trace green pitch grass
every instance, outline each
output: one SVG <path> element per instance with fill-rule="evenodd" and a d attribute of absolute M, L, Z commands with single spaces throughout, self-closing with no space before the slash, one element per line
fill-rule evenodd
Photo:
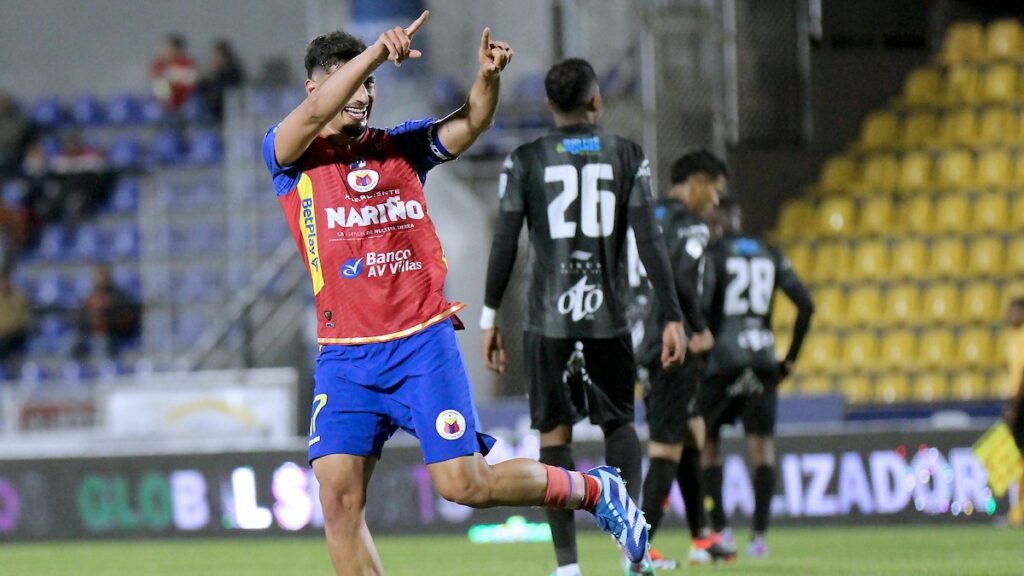
<path fill-rule="evenodd" d="M 1024 531 L 984 526 L 964 527 L 817 528 L 780 529 L 770 532 L 771 557 L 757 560 L 741 557 L 731 566 L 688 568 L 663 575 L 713 573 L 722 576 L 771 575 L 973 575 L 995 576 L 1024 574 Z M 0 544 L 0 575 L 37 576 L 199 576 L 332 575 L 322 540 L 310 538 L 265 539 L 246 538 L 213 540 Z M 553 554 L 549 544 L 472 545 L 463 537 L 435 536 L 427 537 L 381 537 L 377 542 L 389 576 L 465 575 L 470 576 L 547 576 L 553 568 Z M 621 576 L 617 550 L 608 537 L 589 531 L 579 537 L 583 572 L 588 576 Z M 683 555 L 687 543 L 683 532 L 663 532 L 658 543 L 663 552 Z"/>

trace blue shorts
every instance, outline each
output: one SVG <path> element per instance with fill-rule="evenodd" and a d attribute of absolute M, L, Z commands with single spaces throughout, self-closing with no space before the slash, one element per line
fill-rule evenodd
<path fill-rule="evenodd" d="M 451 321 L 443 321 L 406 338 L 380 343 L 347 346 L 333 345 L 323 347 L 317 361 L 309 440 L 309 462 L 331 453 L 379 457 L 385 443 L 400 427 L 420 440 L 425 463 L 430 464 L 477 453 L 486 455 L 495 442 L 494 438 L 480 432 L 470 384 Z"/>

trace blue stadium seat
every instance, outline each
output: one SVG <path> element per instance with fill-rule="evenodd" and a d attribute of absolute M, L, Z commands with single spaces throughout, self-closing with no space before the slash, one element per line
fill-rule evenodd
<path fill-rule="evenodd" d="M 2 191 L 0 194 L 0 201 L 5 207 L 17 209 L 23 207 L 26 199 L 28 189 L 26 183 L 20 180 L 11 180 L 4 183 Z"/>
<path fill-rule="evenodd" d="M 47 158 L 52 158 L 60 152 L 61 144 L 58 138 L 52 135 L 43 135 L 38 141 L 44 152 Z"/>
<path fill-rule="evenodd" d="M 207 165 L 220 163 L 223 159 L 223 143 L 220 134 L 214 130 L 202 130 L 196 132 L 192 138 L 188 157 L 190 162 L 194 164 Z"/>
<path fill-rule="evenodd" d="M 60 376 L 62 381 L 66 383 L 78 383 L 92 376 L 92 371 L 88 364 L 79 361 L 69 360 L 62 364 L 60 370 Z"/>
<path fill-rule="evenodd" d="M 70 247 L 71 253 L 76 259 L 93 260 L 103 259 L 104 255 L 100 249 L 104 244 L 104 240 L 102 232 L 96 225 L 90 224 L 83 224 L 78 227 Z"/>
<path fill-rule="evenodd" d="M 206 327 L 207 323 L 206 313 L 193 310 L 188 310 L 178 315 L 175 327 L 174 337 L 179 346 L 187 347 L 195 343 Z"/>
<path fill-rule="evenodd" d="M 59 274 L 52 270 L 47 270 L 41 276 L 36 285 L 36 290 L 30 295 L 34 300 L 35 305 L 39 307 L 49 307 L 66 306 L 70 304 L 65 301 L 70 288 L 68 282 Z"/>
<path fill-rule="evenodd" d="M 48 379 L 49 373 L 45 366 L 33 361 L 29 361 L 24 363 L 23 363 L 19 377 L 21 381 L 27 383 L 31 382 L 33 383 Z"/>
<path fill-rule="evenodd" d="M 155 124 L 161 122 L 165 117 L 165 111 L 162 103 L 158 101 L 155 97 L 149 97 L 142 101 L 141 106 L 141 116 L 143 122 Z"/>
<path fill-rule="evenodd" d="M 135 259 L 139 257 L 140 253 L 140 243 L 138 231 L 133 223 L 125 223 L 115 229 L 111 243 L 111 254 L 114 258 L 123 259 Z"/>
<path fill-rule="evenodd" d="M 436 109 L 448 110 L 460 106 L 465 99 L 465 92 L 460 83 L 450 76 L 443 76 L 434 81 L 431 91 L 432 102 Z"/>
<path fill-rule="evenodd" d="M 63 226 L 56 224 L 49 224 L 44 227 L 40 237 L 39 243 L 36 254 L 40 257 L 47 260 L 56 260 L 63 259 L 66 255 L 67 234 Z"/>
<path fill-rule="evenodd" d="M 114 283 L 131 297 L 136 300 L 141 300 L 142 295 L 141 278 L 137 269 L 133 266 L 123 266 L 115 266 L 112 270 L 112 279 Z"/>
<path fill-rule="evenodd" d="M 139 202 L 139 183 L 136 178 L 128 177 L 121 177 L 113 189 L 110 201 L 110 206 L 113 211 L 117 213 L 128 213 L 137 211 Z"/>
<path fill-rule="evenodd" d="M 11 379 L 11 375 L 8 372 L 4 365 L 5 364 L 0 364 L 0 385 Z"/>
<path fill-rule="evenodd" d="M 131 94 L 121 94 L 110 99 L 107 106 L 107 115 L 108 119 L 112 124 L 119 125 L 126 125 L 139 124 L 144 122 L 145 118 L 143 114 L 143 105 L 139 98 Z"/>
<path fill-rule="evenodd" d="M 138 138 L 130 136 L 122 136 L 113 142 L 108 150 L 108 159 L 111 166 L 118 169 L 137 169 L 142 167 L 144 163 L 143 147 Z"/>
<path fill-rule="evenodd" d="M 44 128 L 57 128 L 66 122 L 67 116 L 60 102 L 55 97 L 43 97 L 36 101 L 32 106 L 29 115 L 33 123 Z"/>
<path fill-rule="evenodd" d="M 528 74 L 521 77 L 515 86 L 514 93 L 517 100 L 525 101 L 544 102 L 546 95 L 544 83 L 545 78 L 543 74 Z"/>
<path fill-rule="evenodd" d="M 263 117 L 276 116 L 278 98 L 275 90 L 271 88 L 261 88 L 253 90 L 250 104 L 256 116 Z"/>
<path fill-rule="evenodd" d="M 98 126 L 107 123 L 107 115 L 103 105 L 96 97 L 89 95 L 84 95 L 73 100 L 70 107 L 71 117 L 74 122 L 80 125 L 91 126 Z"/>
<path fill-rule="evenodd" d="M 128 371 L 127 367 L 121 362 L 111 359 L 106 359 L 99 363 L 96 372 L 100 378 L 110 378 L 126 374 Z"/>
<path fill-rule="evenodd" d="M 186 100 L 178 111 L 179 116 L 188 124 L 196 124 L 203 120 L 203 111 L 202 107 L 197 99 L 193 97 Z"/>
<path fill-rule="evenodd" d="M 181 164 L 185 160 L 184 145 L 178 133 L 168 130 L 157 134 L 150 143 L 150 156 L 155 163 L 165 165 Z"/>
<path fill-rule="evenodd" d="M 76 306 L 83 302 L 93 290 L 93 273 L 92 269 L 86 268 L 70 273 L 66 281 L 66 289 L 63 293 L 64 295 L 63 300 L 68 303 Z"/>

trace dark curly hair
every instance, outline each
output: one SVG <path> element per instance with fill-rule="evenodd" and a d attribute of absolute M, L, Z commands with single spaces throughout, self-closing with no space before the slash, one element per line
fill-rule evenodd
<path fill-rule="evenodd" d="M 307 78 L 311 78 L 315 70 L 328 71 L 331 67 L 351 60 L 367 48 L 365 42 L 359 38 L 342 31 L 336 31 L 318 36 L 311 41 L 307 47 L 304 60 Z"/>
<path fill-rule="evenodd" d="M 670 169 L 670 184 L 681 184 L 687 181 L 692 174 L 705 174 L 711 177 L 716 178 L 723 176 L 729 178 L 729 172 L 725 162 L 709 150 L 701 148 L 687 151 L 674 162 Z"/>
<path fill-rule="evenodd" d="M 569 58 L 558 63 L 551 67 L 545 78 L 545 89 L 547 98 L 556 109 L 562 112 L 574 112 L 584 109 L 593 96 L 594 89 L 597 85 L 597 76 L 592 66 L 586 60 L 579 58 Z"/>

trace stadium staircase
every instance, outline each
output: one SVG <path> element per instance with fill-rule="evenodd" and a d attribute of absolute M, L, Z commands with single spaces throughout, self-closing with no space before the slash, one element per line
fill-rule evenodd
<path fill-rule="evenodd" d="M 970 21 L 950 26 L 940 52 L 929 65 L 915 69 L 906 77 L 902 94 L 864 120 L 858 141 L 824 163 L 818 182 L 783 206 L 772 234 L 799 273 L 812 286 L 817 308 L 813 330 L 806 343 L 792 392 L 813 395 L 841 392 L 853 407 L 956 402 L 1006 398 L 1012 391 L 1004 369 L 1001 321 L 1007 298 L 1024 294 L 1024 94 L 1024 30 L 1017 20 L 997 20 L 986 27 Z M 774 322 L 785 334 L 796 313 L 786 301 L 777 306 Z"/>

